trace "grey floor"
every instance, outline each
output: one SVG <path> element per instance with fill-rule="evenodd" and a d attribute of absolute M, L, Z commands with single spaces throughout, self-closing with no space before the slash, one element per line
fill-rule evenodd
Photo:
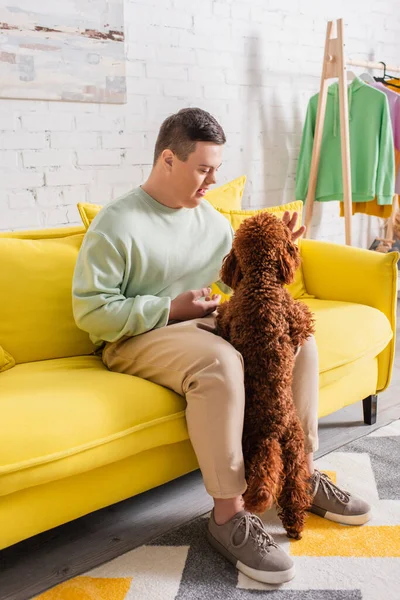
<path fill-rule="evenodd" d="M 164 485 L 56 528 L 15 545 L 0 552 L 0 600 L 26 600 L 64 581 L 112 559 L 183 523 L 202 515 L 211 509 L 212 501 L 203 487 L 200 472 L 196 471 Z M 320 420 L 319 425 L 320 448 L 316 455 L 316 459 L 400 417 L 400 327 L 398 324 L 396 356 L 392 381 L 388 390 L 379 395 L 377 424 L 370 426 L 364 425 L 361 401 Z"/>

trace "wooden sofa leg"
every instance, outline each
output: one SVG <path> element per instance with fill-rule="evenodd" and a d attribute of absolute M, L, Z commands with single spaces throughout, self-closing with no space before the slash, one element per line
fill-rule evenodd
<path fill-rule="evenodd" d="M 377 415 L 377 403 L 378 395 L 371 395 L 363 400 L 363 406 L 364 424 L 371 425 L 376 423 Z"/>

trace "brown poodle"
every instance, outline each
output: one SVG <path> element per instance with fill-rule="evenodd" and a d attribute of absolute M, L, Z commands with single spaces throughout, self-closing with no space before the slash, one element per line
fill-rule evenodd
<path fill-rule="evenodd" d="M 243 496 L 246 510 L 260 513 L 271 507 L 273 502 L 277 503 L 279 515 L 289 538 L 301 539 L 307 508 L 311 505 L 310 485 L 304 450 L 304 434 L 292 399 L 292 375 L 296 350 L 314 331 L 313 315 L 306 305 L 293 299 L 283 285 L 291 283 L 300 264 L 299 248 L 292 240 L 292 231 L 280 220 L 269 212 L 260 212 L 244 221 L 236 232 L 231 251 L 224 259 L 221 271 L 221 280 L 235 291 L 229 301 L 217 307 L 217 333 L 232 344 L 244 358 L 246 403 L 242 443 L 245 463 L 245 473 L 248 486 Z"/>

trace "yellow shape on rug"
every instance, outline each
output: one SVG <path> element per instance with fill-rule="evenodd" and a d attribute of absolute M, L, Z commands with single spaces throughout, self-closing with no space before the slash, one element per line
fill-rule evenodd
<path fill-rule="evenodd" d="M 294 556 L 322 556 L 361 557 L 400 557 L 400 526 L 354 526 L 342 525 L 310 513 L 307 517 L 302 539 L 297 541 L 290 541 L 290 554 Z M 336 484 L 336 472 L 323 470 L 332 480 Z"/>
<path fill-rule="evenodd" d="M 36 597 L 36 600 L 124 600 L 131 585 L 132 578 L 96 578 L 81 576 L 67 581 Z"/>

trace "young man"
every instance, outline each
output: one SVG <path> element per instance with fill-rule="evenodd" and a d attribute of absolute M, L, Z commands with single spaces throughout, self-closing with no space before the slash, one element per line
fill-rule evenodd
<path fill-rule="evenodd" d="M 228 221 L 203 198 L 207 189 L 216 182 L 216 174 L 222 163 L 222 151 L 226 138 L 221 126 L 209 113 L 198 108 L 186 108 L 167 118 L 162 124 L 155 147 L 153 168 L 146 182 L 105 207 L 94 220 L 86 234 L 78 257 L 73 280 L 73 311 L 78 327 L 89 333 L 92 341 L 102 352 L 102 360 L 110 370 L 145 378 L 175 391 L 187 399 L 186 418 L 190 439 L 197 457 L 207 491 L 215 500 L 208 526 L 208 538 L 212 545 L 247 575 L 265 583 L 282 583 L 294 577 L 293 561 L 273 540 L 258 517 L 244 510 L 242 496 L 246 488 L 241 442 L 245 404 L 243 358 L 228 342 L 215 334 L 215 315 L 220 296 L 210 296 L 209 284 L 218 279 L 223 259 L 232 246 L 233 231 Z M 313 453 L 318 447 L 317 413 L 318 401 L 318 354 L 315 340 L 312 336 L 297 353 L 293 375 L 293 397 L 305 434 L 305 447 L 314 493 L 312 512 L 340 523 L 361 524 L 369 520 L 370 506 L 337 486 L 326 476 L 313 468 Z M 297 216 L 286 213 L 283 218 L 297 239 L 304 231 L 304 226 L 294 232 Z"/>

